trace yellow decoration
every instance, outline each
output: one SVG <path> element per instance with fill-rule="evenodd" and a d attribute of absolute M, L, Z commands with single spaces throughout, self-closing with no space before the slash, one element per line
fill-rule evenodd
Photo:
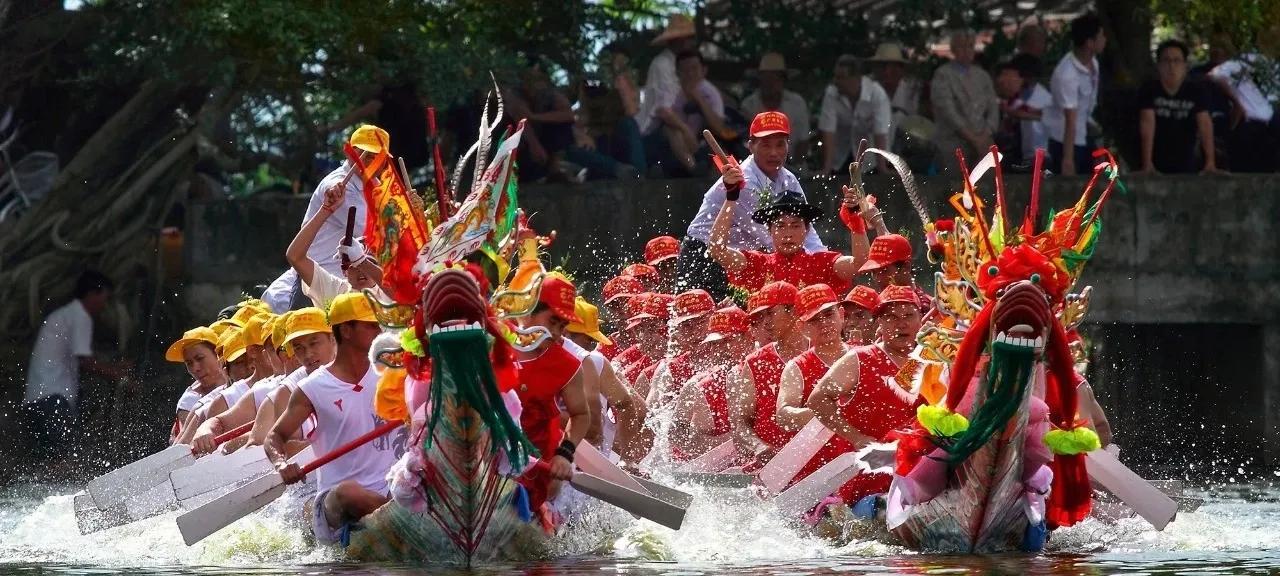
<path fill-rule="evenodd" d="M 1090 452 L 1101 448 L 1100 440 L 1095 431 L 1085 426 L 1080 426 L 1069 430 L 1054 429 L 1046 433 L 1044 437 L 1044 442 L 1054 454 L 1065 455 L 1072 455 Z"/>
<path fill-rule="evenodd" d="M 917 420 L 933 435 L 939 437 L 954 437 L 967 430 L 969 423 L 966 417 L 960 414 L 951 412 L 945 406 L 937 405 L 923 405 L 917 408 Z"/>
<path fill-rule="evenodd" d="M 388 421 L 399 420 L 408 420 L 409 416 L 406 400 L 405 383 L 408 373 L 402 368 L 387 368 L 382 371 L 378 384 L 374 408 L 377 415 L 384 420 Z"/>

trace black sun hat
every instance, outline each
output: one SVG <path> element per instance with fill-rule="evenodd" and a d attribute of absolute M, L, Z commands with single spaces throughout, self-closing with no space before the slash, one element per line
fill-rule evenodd
<path fill-rule="evenodd" d="M 787 190 L 772 199 L 770 204 L 755 211 L 752 215 L 752 220 L 758 223 L 769 225 L 783 215 L 790 215 L 799 217 L 810 223 L 822 217 L 824 213 L 820 208 L 809 203 L 799 191 Z"/>

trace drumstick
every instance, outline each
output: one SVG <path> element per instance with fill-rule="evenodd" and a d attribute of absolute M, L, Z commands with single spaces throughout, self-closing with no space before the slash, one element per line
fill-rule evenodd
<path fill-rule="evenodd" d="M 725 153 L 710 130 L 704 129 L 703 134 L 704 139 L 712 151 L 723 164 L 728 165 L 732 163 L 736 163 L 736 159 L 733 159 Z"/>

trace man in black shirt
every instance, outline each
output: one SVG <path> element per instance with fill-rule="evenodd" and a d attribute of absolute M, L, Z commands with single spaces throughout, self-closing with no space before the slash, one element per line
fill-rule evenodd
<path fill-rule="evenodd" d="M 1207 96 L 1201 83 L 1187 82 L 1187 46 L 1178 40 L 1167 40 L 1158 46 L 1156 52 L 1158 78 L 1148 82 L 1140 88 L 1139 99 L 1142 173 L 1195 173 L 1198 165 L 1195 152 L 1198 135 L 1204 158 L 1202 173 L 1218 173 L 1213 142 L 1213 125 L 1206 107 Z"/>

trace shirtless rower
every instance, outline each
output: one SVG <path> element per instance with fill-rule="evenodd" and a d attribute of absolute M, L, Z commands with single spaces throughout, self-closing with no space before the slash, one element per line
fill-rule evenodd
<path fill-rule="evenodd" d="M 730 405 L 735 443 L 740 453 L 754 458 L 757 464 L 763 464 L 793 436 L 777 424 L 775 416 L 778 388 L 785 363 L 809 348 L 808 340 L 798 328 L 793 311 L 796 301 L 797 289 L 789 283 L 778 281 L 766 285 L 749 300 L 748 311 L 753 329 L 759 327 L 768 332 L 772 341 L 748 355 L 739 371 L 738 378 L 731 383 Z"/>
<path fill-rule="evenodd" d="M 272 429 L 263 448 L 287 485 L 304 480 L 297 464 L 287 463 L 286 445 L 310 416 L 315 415 L 315 428 L 310 439 L 318 455 L 326 454 L 383 424 L 373 410 L 379 376 L 368 359 L 368 349 L 381 331 L 371 306 L 363 294 L 346 293 L 334 299 L 328 313 L 337 347 L 337 356 L 332 364 L 318 368 L 300 382 L 283 414 Z M 312 511 L 312 528 L 318 542 L 328 544 L 339 542 L 351 525 L 389 500 L 385 475 L 398 458 L 395 447 L 402 446 L 405 427 L 391 433 L 402 436 L 399 440 L 388 437 L 377 438 L 317 470 L 317 492 Z"/>
<path fill-rule="evenodd" d="M 820 422 L 849 444 L 849 451 L 860 449 L 870 443 L 887 441 L 890 432 L 909 426 L 914 419 L 918 399 L 895 378 L 916 345 L 916 336 L 921 324 L 920 303 L 913 289 L 908 286 L 891 285 L 880 292 L 876 315 L 880 340 L 872 345 L 855 348 L 836 362 L 819 382 L 806 405 Z M 864 497 L 887 491 L 891 477 L 887 474 L 859 474 L 839 490 L 839 497 L 851 506 Z"/>
<path fill-rule="evenodd" d="M 725 441 L 732 430 L 729 408 L 728 393 L 729 382 L 735 377 L 744 359 L 753 348 L 753 343 L 749 335 L 750 321 L 747 313 L 735 305 L 716 310 L 710 315 L 707 334 L 700 345 L 699 354 L 705 356 L 709 368 L 696 374 L 680 392 L 676 401 L 671 437 L 673 455 L 682 460 L 696 458 Z"/>
<path fill-rule="evenodd" d="M 539 293 L 539 300 L 532 313 L 518 319 L 522 328 L 528 330 L 544 329 L 548 335 L 535 349 L 527 352 L 516 350 L 520 384 L 516 391 L 522 403 L 521 428 L 550 467 L 532 469 L 520 477 L 519 481 L 529 493 L 531 508 L 536 514 L 542 510 L 542 505 L 557 496 L 562 482 L 572 478 L 572 464 L 577 445 L 586 436 L 591 424 L 591 413 L 583 383 L 582 363 L 561 344 L 565 328 L 577 318 L 574 306 L 576 292 L 573 284 L 557 274 L 549 274 L 544 277 Z M 561 404 L 568 417 L 568 427 L 561 425 Z"/>
<path fill-rule="evenodd" d="M 874 313 L 878 300 L 878 293 L 873 289 L 864 285 L 855 285 L 841 303 L 844 309 L 845 320 L 842 332 L 843 339 L 851 346 L 868 345 L 874 343 L 876 335 L 876 325 Z"/>
<path fill-rule="evenodd" d="M 599 403 L 591 403 L 592 423 L 585 438 L 607 455 L 615 450 L 627 461 L 637 461 L 645 455 L 652 443 L 652 434 L 643 426 L 646 410 L 644 400 L 633 393 L 621 383 L 611 364 L 597 349 L 598 345 L 608 345 L 612 341 L 600 331 L 598 308 L 579 295 L 575 301 L 575 312 L 579 321 L 570 323 L 566 328 L 563 345 L 591 369 L 584 372 L 584 382 L 587 398 L 599 398 Z M 640 436 L 648 431 L 648 443 Z M 606 413 L 613 410 L 614 420 Z"/>
<path fill-rule="evenodd" d="M 707 333 L 708 317 L 716 307 L 716 303 L 704 289 L 693 289 L 677 295 L 672 304 L 671 332 L 667 356 L 659 361 L 650 380 L 646 403 L 652 411 L 660 410 L 674 400 L 688 380 L 695 374 L 708 366 L 696 353 Z"/>
<path fill-rule="evenodd" d="M 181 338 L 170 346 L 166 352 L 165 359 L 171 362 L 182 362 L 195 382 L 186 389 L 178 400 L 174 424 L 171 430 L 170 443 L 182 433 L 182 426 L 190 412 L 196 407 L 200 399 L 215 389 L 228 383 L 229 378 L 216 352 L 218 338 L 216 332 L 208 327 L 201 326 L 185 332 Z"/>

